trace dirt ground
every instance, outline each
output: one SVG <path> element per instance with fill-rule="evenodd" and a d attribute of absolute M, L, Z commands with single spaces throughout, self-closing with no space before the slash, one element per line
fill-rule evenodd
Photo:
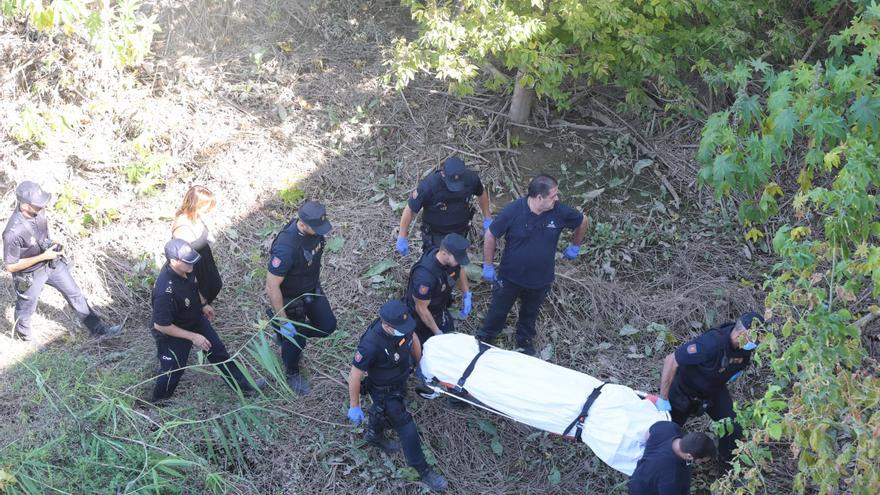
<path fill-rule="evenodd" d="M 257 330 L 262 309 L 267 243 L 294 212 L 296 201 L 285 200 L 283 190 L 325 202 L 342 246 L 327 256 L 321 280 L 341 323 L 333 338 L 310 344 L 303 360 L 315 390 L 305 399 L 275 391 L 264 404 L 273 431 L 246 446 L 245 463 L 217 466 L 241 479 L 235 491 L 251 493 L 421 493 L 422 487 L 402 476 L 403 457 L 378 454 L 359 445 L 359 432 L 346 423 L 347 392 L 344 383 L 355 342 L 382 302 L 399 294 L 415 255 L 399 257 L 393 247 L 401 203 L 422 176 L 456 152 L 480 173 L 492 194 L 494 211 L 522 192 L 531 174 L 545 170 L 558 176 L 563 201 L 585 209 L 593 221 L 584 250 L 576 261 L 558 261 L 556 282 L 539 320 L 538 352 L 548 361 L 641 390 L 657 390 L 662 358 L 679 343 L 760 303 L 761 250 L 743 243 L 728 209 L 695 184 L 694 150 L 700 125 L 648 116 L 618 116 L 613 96 L 588 97 L 563 116 L 540 101 L 528 129 L 506 124 L 504 95 L 452 96 L 440 82 L 424 76 L 401 94 L 386 83 L 383 51 L 395 37 L 413 34 L 407 12 L 392 2 L 321 1 L 308 8 L 295 1 L 242 2 L 194 0 L 153 5 L 162 29 L 145 66 L 110 79 L 91 75 L 92 56 L 73 41 L 29 34 L 21 24 L 0 24 L 0 139 L 1 204 L 12 206 L 14 184 L 25 179 L 38 180 L 51 191 L 85 206 L 50 212 L 53 237 L 62 239 L 75 265 L 75 276 L 99 312 L 127 326 L 123 337 L 96 343 L 85 339 L 59 294 L 45 290 L 34 324 L 49 345 L 48 358 L 31 356 L 28 346 L 11 339 L 13 292 L 8 274 L 0 276 L 4 326 L 0 342 L 0 408 L 0 446 L 52 435 L 49 431 L 22 437 L 48 405 L 34 399 L 33 366 L 50 373 L 53 355 L 81 357 L 89 373 L 134 375 L 134 383 L 148 379 L 155 371 L 155 350 L 148 332 L 150 280 L 183 192 L 193 184 L 205 184 L 218 195 L 218 207 L 208 220 L 219 238 L 215 249 L 226 285 L 217 303 L 217 327 L 231 349 L 240 348 Z M 597 460 L 585 446 L 568 443 L 484 412 L 450 409 L 444 402 L 413 399 L 410 405 L 424 441 L 450 482 L 450 493 L 619 493 L 626 479 Z M 196 417 L 227 408 L 232 395 L 194 373 L 186 374 L 171 407 L 179 417 Z M 43 147 L 22 143 L 14 137 L 21 110 L 36 102 L 67 110 L 67 128 L 50 132 Z M 489 287 L 480 280 L 474 284 L 475 311 L 458 325 L 459 332 L 475 333 L 489 302 Z M 154 156 L 163 156 L 162 168 L 147 180 L 132 184 L 126 167 Z M 364 277 L 365 271 L 386 258 L 399 264 L 375 280 Z M 759 391 L 754 373 L 734 386 L 739 399 Z M 84 215 L 98 211 L 113 220 L 105 225 L 81 227 Z M 607 132 L 586 131 L 553 123 L 558 120 L 608 126 Z M 482 421 L 495 425 L 502 451 L 493 451 Z M 704 492 L 714 470 L 698 470 L 695 488 Z M 158 420 L 169 412 L 148 409 L 144 413 Z M 638 332 L 621 335 L 627 324 Z M 51 58 L 60 52 L 66 63 Z"/>

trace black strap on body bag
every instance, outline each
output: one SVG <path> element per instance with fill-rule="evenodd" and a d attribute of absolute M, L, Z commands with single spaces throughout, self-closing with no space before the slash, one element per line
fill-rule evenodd
<path fill-rule="evenodd" d="M 603 383 L 595 388 L 588 397 L 583 407 L 579 416 L 563 431 L 562 435 L 565 436 L 575 427 L 575 438 L 580 442 L 582 438 L 582 434 L 584 423 L 591 407 L 600 394 L 603 387 L 604 387 L 605 383 Z"/>
<path fill-rule="evenodd" d="M 464 371 L 454 388 L 454 391 L 460 393 L 464 391 L 464 383 L 472 373 L 479 358 L 492 347 L 481 341 L 477 340 L 479 350 Z"/>

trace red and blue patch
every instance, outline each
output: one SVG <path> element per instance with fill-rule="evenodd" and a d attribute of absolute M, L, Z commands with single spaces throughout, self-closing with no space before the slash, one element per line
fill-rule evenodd
<path fill-rule="evenodd" d="M 424 285 L 420 285 L 418 290 L 419 294 L 423 296 L 428 294 L 430 289 L 429 286 Z"/>
<path fill-rule="evenodd" d="M 280 267 L 280 266 L 282 262 L 280 258 L 276 256 L 273 256 L 271 260 L 271 263 L 272 267 L 276 268 Z"/>
<path fill-rule="evenodd" d="M 688 354 L 696 354 L 698 351 L 697 344 L 691 344 L 687 346 L 686 350 Z"/>
<path fill-rule="evenodd" d="M 356 353 L 354 357 L 355 362 L 360 362 L 363 358 L 362 354 L 358 351 L 356 351 Z"/>

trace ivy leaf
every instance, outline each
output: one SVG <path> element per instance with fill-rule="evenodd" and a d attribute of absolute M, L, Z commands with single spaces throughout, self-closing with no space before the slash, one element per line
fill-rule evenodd
<path fill-rule="evenodd" d="M 786 144 L 786 145 L 790 145 L 793 139 L 794 129 L 797 124 L 797 117 L 792 109 L 788 108 L 778 113 L 773 119 L 772 131 L 777 140 Z"/>
<path fill-rule="evenodd" d="M 561 480 L 561 474 L 559 470 L 554 467 L 548 476 L 548 481 L 551 486 L 556 486 L 560 484 Z"/>
<path fill-rule="evenodd" d="M 805 120 L 805 125 L 811 129 L 815 135 L 815 142 L 818 144 L 823 142 L 826 135 L 840 139 L 844 137 L 846 132 L 844 123 L 842 118 L 827 107 L 821 107 L 813 110 Z"/>
<path fill-rule="evenodd" d="M 715 186 L 721 194 L 726 194 L 732 185 L 734 172 L 736 171 L 737 167 L 734 154 L 730 153 L 724 153 L 716 157 L 713 163 L 713 181 Z"/>
<path fill-rule="evenodd" d="M 782 425 L 778 423 L 773 423 L 767 427 L 767 432 L 770 437 L 774 440 L 780 440 L 782 433 Z"/>
<path fill-rule="evenodd" d="M 386 258 L 371 266 L 364 276 L 367 277 L 373 277 L 381 274 L 398 265 L 394 261 Z"/>
<path fill-rule="evenodd" d="M 326 246 L 327 250 L 332 253 L 336 253 L 340 251 L 344 245 L 346 239 L 341 236 L 336 236 L 327 241 Z"/>
<path fill-rule="evenodd" d="M 860 130 L 864 130 L 870 127 L 874 129 L 876 134 L 878 127 L 878 117 L 880 117 L 880 98 L 875 98 L 870 95 L 866 95 L 859 98 L 853 103 L 849 109 L 849 118 L 853 121 Z"/>

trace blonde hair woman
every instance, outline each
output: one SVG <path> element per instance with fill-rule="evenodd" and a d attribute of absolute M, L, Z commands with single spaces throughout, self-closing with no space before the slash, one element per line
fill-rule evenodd
<path fill-rule="evenodd" d="M 216 204 L 215 198 L 212 192 L 203 186 L 194 186 L 188 190 L 183 199 L 181 206 L 177 210 L 172 228 L 172 238 L 185 240 L 201 255 L 201 259 L 195 264 L 193 272 L 197 279 L 200 293 L 205 300 L 205 304 L 211 304 L 222 288 L 222 280 L 211 249 L 214 239 L 204 221 L 203 216 L 213 210 Z"/>

